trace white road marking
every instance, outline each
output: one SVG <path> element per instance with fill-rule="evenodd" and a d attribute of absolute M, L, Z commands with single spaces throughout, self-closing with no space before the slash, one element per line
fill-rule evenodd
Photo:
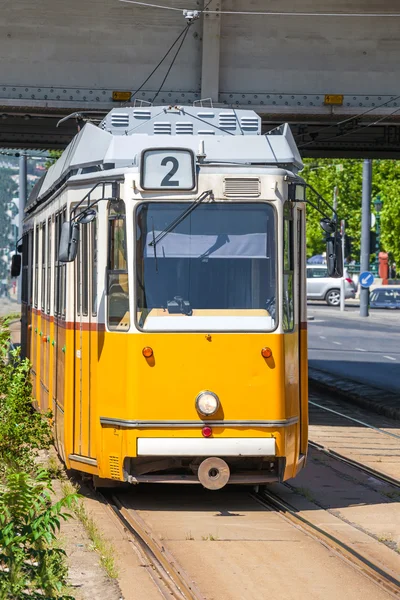
<path fill-rule="evenodd" d="M 335 341 L 333 341 L 333 344 L 340 345 L 342 345 L 342 343 Z"/>
<path fill-rule="evenodd" d="M 386 358 L 393 361 L 396 361 L 396 358 L 390 356 L 384 355 L 384 358 Z"/>
<path fill-rule="evenodd" d="M 322 339 L 326 339 L 326 337 L 324 336 L 319 336 L 321 340 Z"/>
<path fill-rule="evenodd" d="M 355 348 L 356 351 L 365 352 L 368 350 L 360 348 Z"/>

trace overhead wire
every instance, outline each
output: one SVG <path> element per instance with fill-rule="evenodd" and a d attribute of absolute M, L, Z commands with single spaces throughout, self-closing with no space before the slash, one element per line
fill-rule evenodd
<path fill-rule="evenodd" d="M 345 13 L 301 12 L 292 12 L 270 11 L 240 11 L 208 10 L 208 14 L 223 14 L 257 16 L 275 16 L 298 17 L 328 17 L 367 18 L 396 18 L 400 17 L 400 13 Z M 119 1 L 145 7 L 182 12 L 180 8 L 162 5 L 144 2 L 137 0 L 119 0 Z M 199 13 L 204 12 L 205 8 L 197 11 Z"/>
<path fill-rule="evenodd" d="M 188 29 L 188 25 L 185 26 L 185 27 L 178 36 L 170 47 L 156 66 L 149 75 L 143 82 L 140 86 L 132 95 L 133 98 L 139 91 L 141 91 L 144 86 L 158 69 L 170 53 L 174 47 L 178 42 L 182 36 L 186 34 Z"/>
<path fill-rule="evenodd" d="M 171 70 L 180 51 L 182 47 L 188 33 L 189 29 L 192 24 L 192 22 L 191 22 L 187 24 L 183 37 L 179 46 L 164 77 L 160 86 L 157 92 L 153 98 L 152 99 L 153 104 L 161 91 L 164 84 Z"/>
<path fill-rule="evenodd" d="M 132 93 L 131 98 L 128 102 L 125 102 L 123 106 L 125 106 L 129 103 L 132 98 L 136 96 L 143 88 L 145 84 L 149 81 L 152 76 L 159 68 L 164 61 L 181 38 L 183 35 L 183 40 L 182 40 L 167 72 L 155 96 L 152 101 L 153 103 L 156 97 L 158 96 L 170 72 L 181 49 L 190 27 L 194 21 L 190 21 L 180 33 L 156 66 L 136 91 Z M 211 4 L 212 0 L 209 0 L 202 10 L 206 10 L 209 5 Z M 175 9 L 181 12 L 183 11 L 180 9 Z"/>
<path fill-rule="evenodd" d="M 319 140 L 315 140 L 311 143 L 322 143 L 330 141 L 339 139 L 360 131 L 369 127 L 374 126 L 391 117 L 396 113 L 400 112 L 400 106 L 393 111 L 387 115 L 384 116 L 373 122 L 354 128 L 349 131 L 343 132 L 343 133 Z M 310 142 L 306 144 L 297 146 L 299 149 L 303 147 L 310 144 Z"/>
<path fill-rule="evenodd" d="M 301 137 L 304 135 L 315 136 L 322 132 L 325 133 L 329 130 L 340 126 L 350 122 L 354 120 L 357 120 L 368 114 L 393 102 L 400 99 L 400 95 L 392 97 L 388 100 L 376 106 L 370 108 L 356 115 L 347 118 L 334 124 L 328 126 L 324 128 L 321 128 L 316 131 L 303 134 L 298 134 L 295 138 Z M 310 141 L 303 144 L 299 145 L 299 148 L 315 143 L 315 139 L 310 140 Z"/>

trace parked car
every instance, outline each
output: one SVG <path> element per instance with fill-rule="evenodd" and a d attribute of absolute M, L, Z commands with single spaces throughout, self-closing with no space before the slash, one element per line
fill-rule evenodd
<path fill-rule="evenodd" d="M 307 265 L 307 300 L 325 300 L 329 306 L 339 306 L 340 302 L 340 279 L 329 277 L 328 274 L 326 265 Z M 343 277 L 345 284 L 345 299 L 355 298 L 357 287 L 353 280 L 349 276 L 347 271 L 345 268 Z"/>
<path fill-rule="evenodd" d="M 395 287 L 391 286 L 386 286 L 384 287 L 376 288 L 371 292 L 370 299 L 370 308 L 376 308 L 400 309 L 400 286 Z"/>

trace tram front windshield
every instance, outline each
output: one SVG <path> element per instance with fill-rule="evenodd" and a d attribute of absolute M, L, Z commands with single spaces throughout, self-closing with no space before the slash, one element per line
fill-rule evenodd
<path fill-rule="evenodd" d="M 276 327 L 276 301 L 277 287 L 276 276 L 276 229 L 274 208 L 266 203 L 202 203 L 189 213 L 171 230 L 171 225 L 182 216 L 192 203 L 182 202 L 147 202 L 139 205 L 136 214 L 136 269 L 137 327 L 147 331 L 271 331 Z"/>

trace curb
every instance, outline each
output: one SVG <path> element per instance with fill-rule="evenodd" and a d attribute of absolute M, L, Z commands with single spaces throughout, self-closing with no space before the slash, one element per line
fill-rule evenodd
<path fill-rule="evenodd" d="M 336 394 L 343 398 L 349 402 L 377 413 L 393 419 L 400 420 L 400 395 L 364 384 L 358 383 L 349 379 L 339 378 L 324 371 L 313 368 L 309 368 L 309 380 L 310 384 L 323 391 L 328 391 Z"/>

